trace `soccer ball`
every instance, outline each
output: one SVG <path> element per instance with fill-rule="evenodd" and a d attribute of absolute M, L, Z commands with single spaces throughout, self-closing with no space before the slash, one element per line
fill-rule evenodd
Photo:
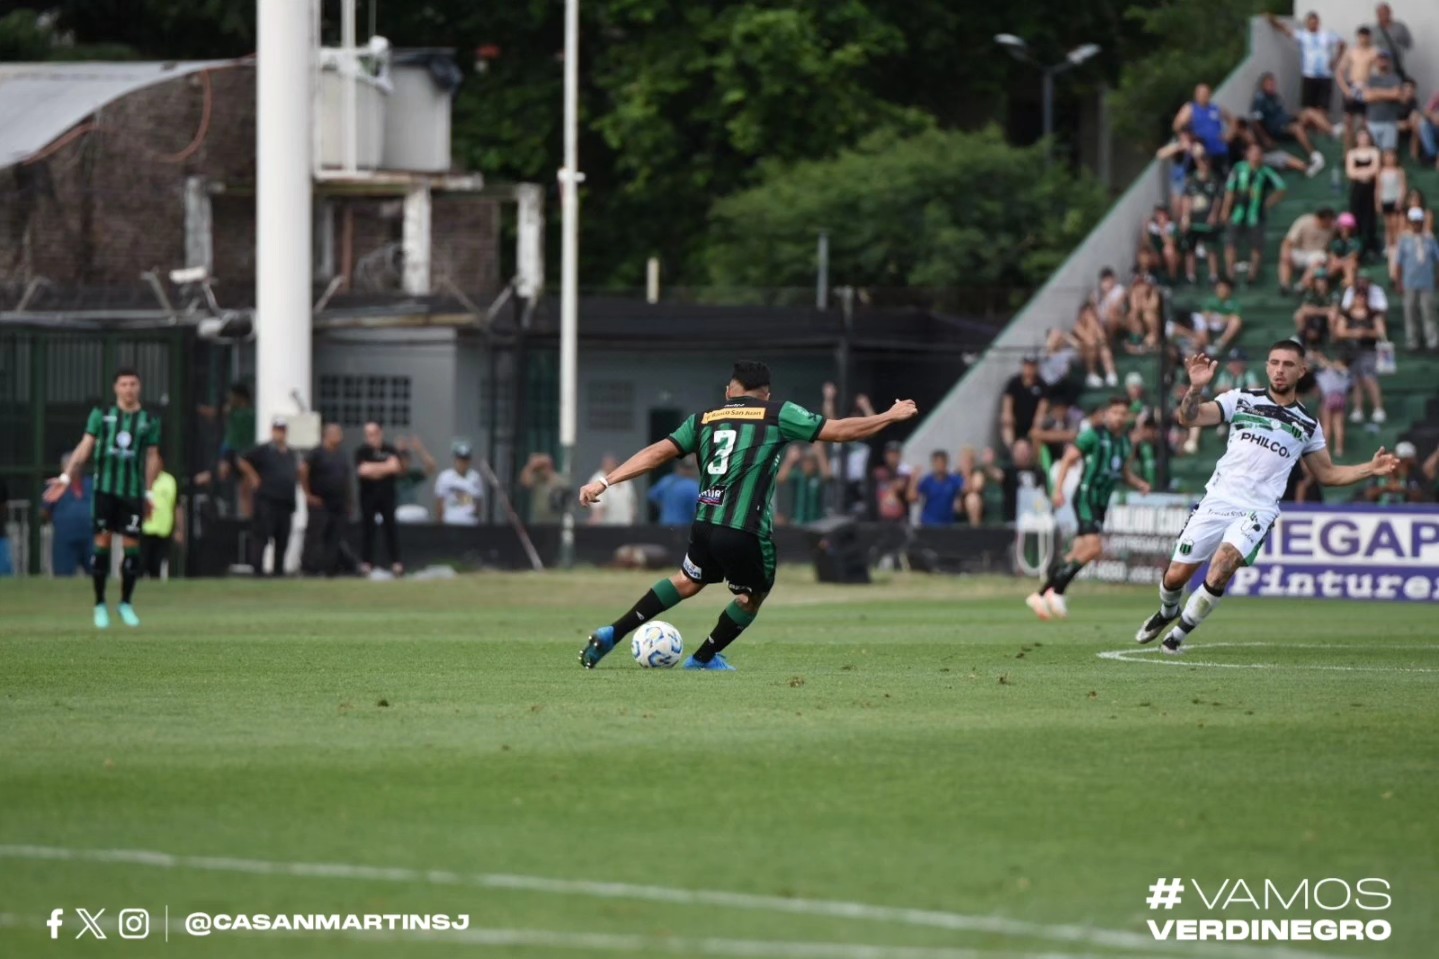
<path fill-rule="evenodd" d="M 661 621 L 652 621 L 640 627 L 633 635 L 631 642 L 631 649 L 633 657 L 643 668 L 671 668 L 679 663 L 683 655 L 683 642 L 680 632 L 671 624 Z"/>

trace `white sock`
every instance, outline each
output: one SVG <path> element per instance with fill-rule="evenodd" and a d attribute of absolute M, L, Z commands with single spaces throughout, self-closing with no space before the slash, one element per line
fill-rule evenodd
<path fill-rule="evenodd" d="M 1171 633 L 1171 638 L 1183 641 L 1214 609 L 1223 597 L 1223 593 L 1213 591 L 1206 581 L 1191 594 L 1178 624 Z"/>
<path fill-rule="evenodd" d="M 1180 602 L 1183 594 L 1183 587 L 1171 590 L 1164 586 L 1162 580 L 1159 587 L 1159 593 L 1161 601 L 1161 614 L 1167 618 L 1172 618 L 1178 614 Z"/>

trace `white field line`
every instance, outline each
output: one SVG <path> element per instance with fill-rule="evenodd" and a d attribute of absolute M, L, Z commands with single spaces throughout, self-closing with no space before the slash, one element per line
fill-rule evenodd
<path fill-rule="evenodd" d="M 598 898 L 772 912 L 991 934 L 1151 953 L 1182 953 L 1238 959 L 1343 959 L 1331 953 L 1314 953 L 1282 947 L 1262 947 L 1223 942 L 1159 942 L 1146 933 L 1068 924 L 1046 924 L 995 916 L 977 915 L 841 901 L 792 898 L 716 890 L 694 890 L 657 886 L 493 873 L 464 874 L 450 871 L 326 863 L 281 862 L 220 857 L 182 856 L 147 850 L 84 849 L 31 845 L 0 845 L 0 858 L 92 862 L 267 875 L 475 887 Z"/>
<path fill-rule="evenodd" d="M 1101 959 L 1091 954 L 1039 952 L 988 951 L 965 948 L 884 946 L 852 943 L 655 936 L 587 932 L 573 933 L 545 930 L 473 927 L 461 931 L 335 931 L 326 933 L 332 938 L 374 942 L 427 942 L 486 947 L 520 947 L 615 952 L 633 955 L 641 952 L 765 959 Z M 46 929 L 46 915 L 25 917 L 0 913 L 0 928 Z M 193 938 L 179 921 L 172 920 L 167 926 L 151 930 L 152 939 L 167 934 L 181 940 Z M 282 931 L 213 933 L 205 938 L 240 936 L 312 936 L 316 933 Z M 98 924 L 108 933 L 115 933 L 116 924 L 105 919 Z"/>
<path fill-rule="evenodd" d="M 1365 672 L 1433 673 L 1439 672 L 1439 668 L 1388 666 L 1353 666 L 1297 663 L 1225 663 L 1195 660 L 1182 656 L 1155 655 L 1161 652 L 1157 644 L 1153 646 L 1099 652 L 1097 657 L 1113 661 L 1158 665 L 1232 669 L 1277 669 Z M 1335 650 L 1344 649 L 1396 651 L 1414 650 L 1431 651 L 1439 650 L 1439 646 L 1429 645 L 1299 644 L 1259 642 L 1186 644 L 1183 649 L 1190 651 L 1205 649 L 1278 647 L 1276 648 Z"/>

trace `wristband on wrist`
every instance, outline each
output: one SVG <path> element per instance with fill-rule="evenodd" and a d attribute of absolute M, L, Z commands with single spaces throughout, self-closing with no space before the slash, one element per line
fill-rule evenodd
<path fill-rule="evenodd" d="M 68 471 L 61 473 L 57 480 L 62 487 L 68 487 L 72 481 Z"/>
<path fill-rule="evenodd" d="M 598 481 L 608 490 L 611 486 L 611 482 L 605 477 L 601 476 Z"/>

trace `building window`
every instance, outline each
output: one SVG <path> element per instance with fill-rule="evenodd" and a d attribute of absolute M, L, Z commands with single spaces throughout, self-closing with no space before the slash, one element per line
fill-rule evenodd
<path fill-rule="evenodd" d="M 587 424 L 590 431 L 631 431 L 634 427 L 635 390 L 633 382 L 620 380 L 597 380 L 589 382 L 587 390 Z"/>
<path fill-rule="evenodd" d="M 326 422 L 336 422 L 345 427 L 357 427 L 373 420 L 386 427 L 410 427 L 411 377 L 374 375 L 321 375 L 319 382 L 319 405 L 321 413 Z"/>

